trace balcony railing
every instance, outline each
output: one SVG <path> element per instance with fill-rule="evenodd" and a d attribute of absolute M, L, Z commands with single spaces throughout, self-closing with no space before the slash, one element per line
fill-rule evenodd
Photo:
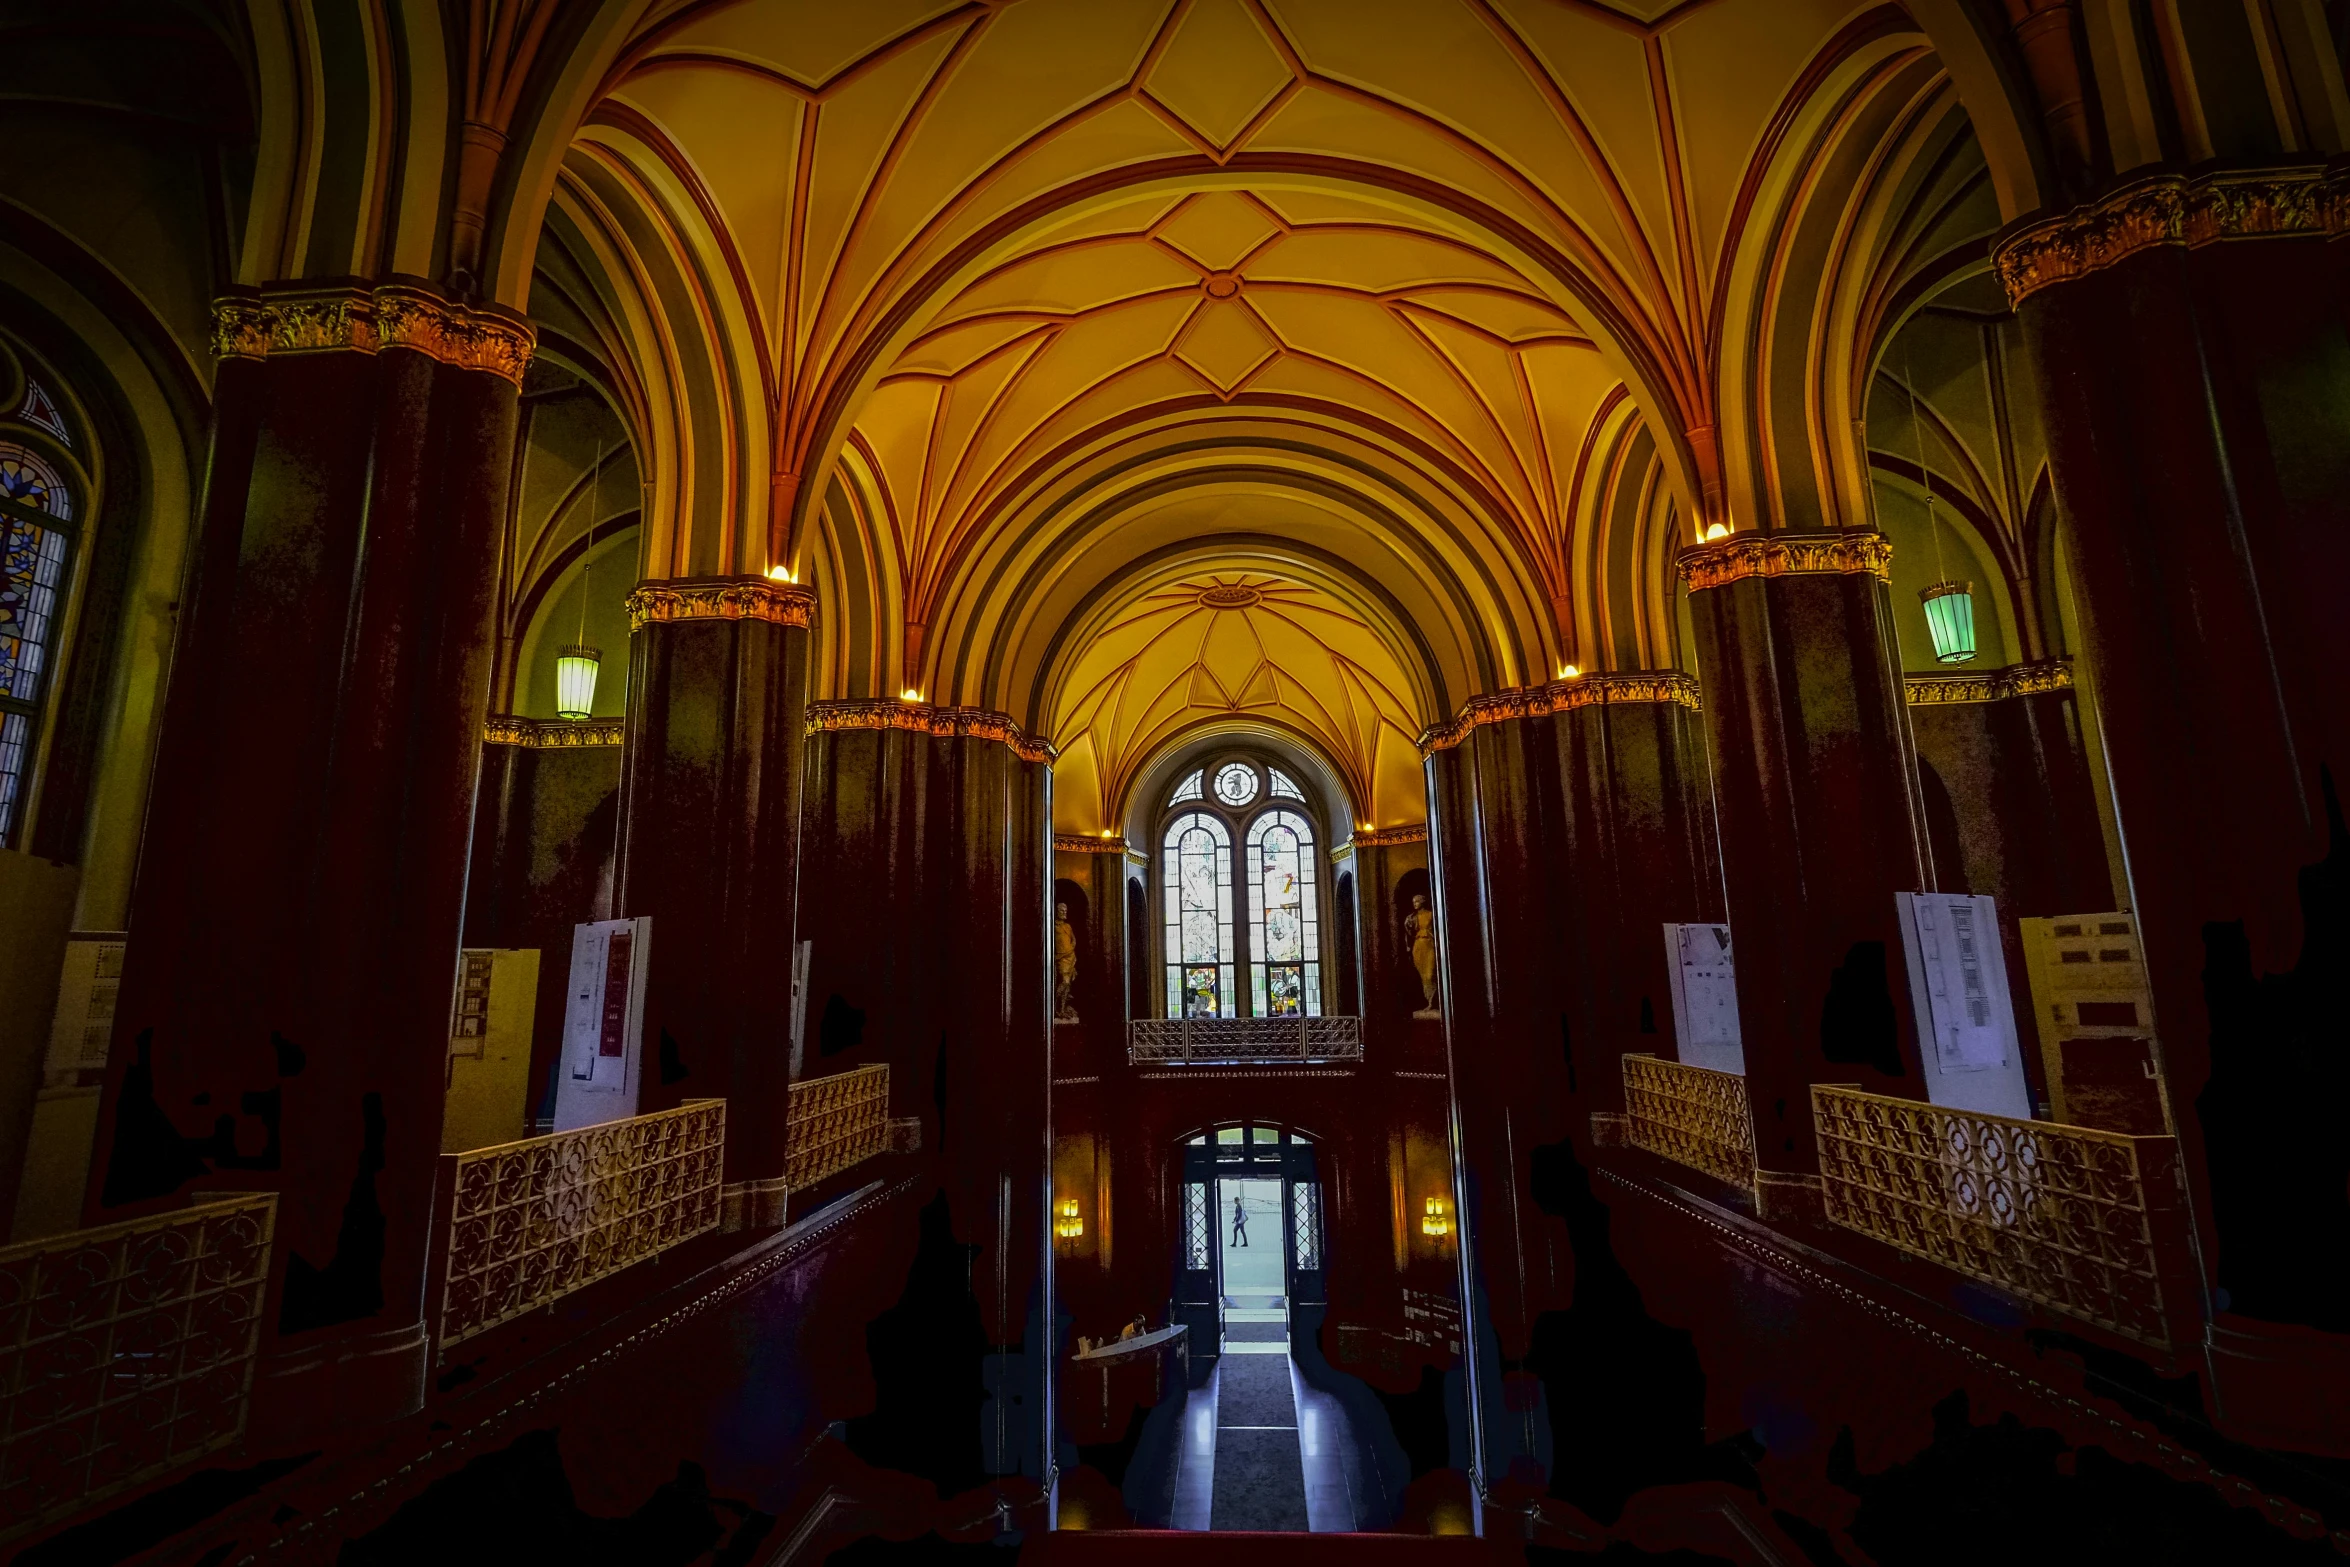
<path fill-rule="evenodd" d="M 1129 1024 L 1129 1062 L 1134 1064 L 1304 1062 L 1360 1062 L 1364 1055 L 1359 1016 L 1285 1016 L 1234 1018 L 1136 1019 Z"/>
<path fill-rule="evenodd" d="M 882 1062 L 835 1075 L 790 1084 L 786 1126 L 786 1185 L 792 1193 L 807 1190 L 834 1174 L 887 1150 L 889 1143 L 889 1066 Z"/>
<path fill-rule="evenodd" d="M 1966 1112 L 1834 1086 L 1812 1087 L 1827 1215 L 1833 1222 L 2129 1339 L 2163 1348 L 2171 1343 L 2168 1312 L 2180 1309 L 2189 1290 L 2165 1263 L 2181 1242 L 2176 1141 Z"/>
<path fill-rule="evenodd" d="M 441 1188 L 452 1205 L 439 1232 L 447 1236 L 442 1283 L 440 1343 L 443 1349 L 551 1302 L 719 1225 L 726 1101 L 701 1098 L 669 1110 L 443 1157 Z"/>
<path fill-rule="evenodd" d="M 0 1521 L 2 1540 L 233 1445 L 243 1433 L 269 1264 L 277 1196 L 264 1192 L 0 1249 Z"/>
<path fill-rule="evenodd" d="M 1752 1188 L 1755 1183 L 1754 1135 L 1744 1077 L 1637 1053 L 1621 1057 L 1628 1135 L 1632 1145 L 1707 1173 L 1732 1184 Z"/>

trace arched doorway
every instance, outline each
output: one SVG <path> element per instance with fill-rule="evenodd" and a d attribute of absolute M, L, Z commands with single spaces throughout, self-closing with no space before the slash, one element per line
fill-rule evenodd
<path fill-rule="evenodd" d="M 1325 1302 L 1326 1248 L 1315 1143 L 1310 1134 L 1274 1121 L 1246 1120 L 1215 1125 L 1192 1134 L 1183 1142 L 1175 1320 L 1188 1328 L 1195 1381 L 1223 1353 L 1227 1342 L 1286 1345 L 1293 1331 L 1311 1331 Z"/>

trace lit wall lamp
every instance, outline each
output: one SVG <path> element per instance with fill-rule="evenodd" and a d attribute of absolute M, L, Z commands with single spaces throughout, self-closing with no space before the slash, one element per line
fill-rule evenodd
<path fill-rule="evenodd" d="M 1420 1224 L 1422 1234 L 1434 1238 L 1443 1238 L 1452 1232 L 1452 1221 L 1447 1200 L 1441 1197 L 1431 1196 L 1426 1201 Z"/>
<path fill-rule="evenodd" d="M 1702 536 L 1702 542 L 1714 542 L 1728 537 L 1731 531 L 1727 525 L 1721 522 L 1716 522 L 1709 525 L 1705 530 Z"/>
<path fill-rule="evenodd" d="M 1071 1198 L 1061 1200 L 1056 1208 L 1055 1233 L 1060 1240 L 1073 1241 L 1085 1234 L 1078 1200 Z"/>

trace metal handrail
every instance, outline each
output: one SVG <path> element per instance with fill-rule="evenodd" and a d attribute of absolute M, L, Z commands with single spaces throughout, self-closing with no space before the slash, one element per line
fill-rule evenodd
<path fill-rule="evenodd" d="M 277 1204 L 276 1193 L 256 1193 L 0 1248 L 0 1520 L 0 1540 L 15 1536 L 233 1445 L 243 1435 L 259 1336 Z"/>
<path fill-rule="evenodd" d="M 1128 1059 L 1132 1064 L 1233 1063 L 1260 1061 L 1361 1061 L 1364 1053 L 1359 1016 L 1290 1016 L 1280 1017 L 1137 1019 L 1129 1023 Z"/>

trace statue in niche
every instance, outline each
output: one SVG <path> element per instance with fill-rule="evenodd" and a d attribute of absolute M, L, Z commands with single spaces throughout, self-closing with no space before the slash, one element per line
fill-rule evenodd
<path fill-rule="evenodd" d="M 1413 1014 L 1415 1018 L 1433 1019 L 1440 1016 L 1437 1001 L 1435 917 L 1424 895 L 1413 894 L 1411 911 L 1404 920 L 1404 933 L 1422 989 L 1424 1006 Z"/>
<path fill-rule="evenodd" d="M 1079 1021 L 1073 1005 L 1073 989 L 1077 956 L 1076 936 L 1066 903 L 1057 903 L 1056 907 L 1054 964 L 1056 1005 L 1055 1022 L 1074 1023 Z"/>

